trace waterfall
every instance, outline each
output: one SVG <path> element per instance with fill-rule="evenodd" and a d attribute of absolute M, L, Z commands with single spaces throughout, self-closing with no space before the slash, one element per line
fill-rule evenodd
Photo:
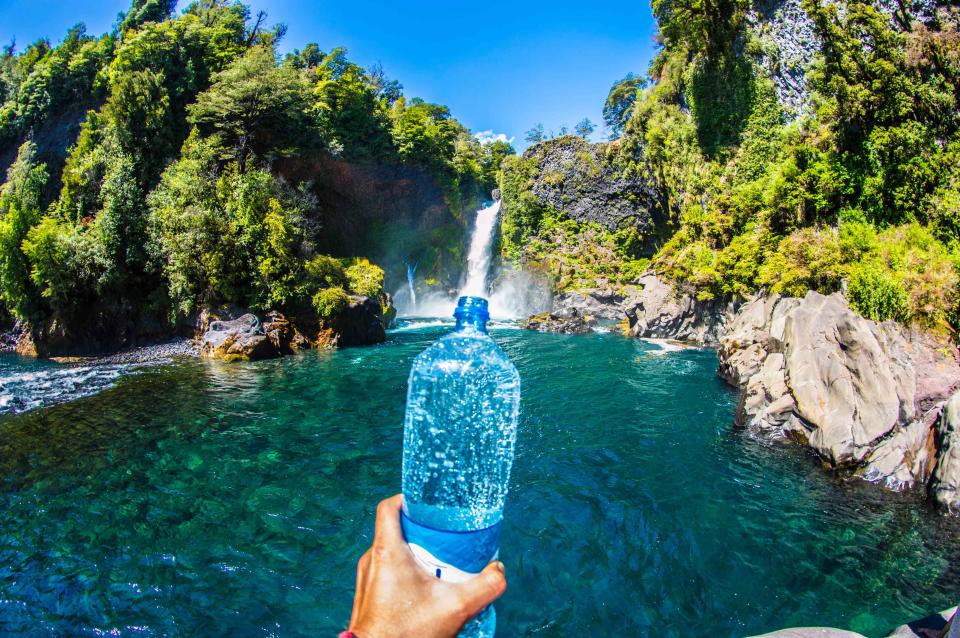
<path fill-rule="evenodd" d="M 487 281 L 491 259 L 492 245 L 497 221 L 501 206 L 501 202 L 497 200 L 489 206 L 478 211 L 476 218 L 467 260 L 467 274 L 466 281 L 460 292 L 461 295 L 488 297 Z"/>
<path fill-rule="evenodd" d="M 414 280 L 415 274 L 417 269 L 418 263 L 407 263 L 407 276 L 408 288 L 410 296 L 412 309 L 416 309 L 417 301 Z"/>

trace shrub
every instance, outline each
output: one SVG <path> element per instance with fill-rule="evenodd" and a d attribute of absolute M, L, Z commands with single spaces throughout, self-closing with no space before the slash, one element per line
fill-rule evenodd
<path fill-rule="evenodd" d="M 852 307 L 866 317 L 876 321 L 883 321 L 889 319 L 905 322 L 909 320 L 909 307 L 908 294 L 902 282 L 881 265 L 875 262 L 867 262 L 852 266 L 846 296 Z"/>
<path fill-rule="evenodd" d="M 794 296 L 802 296 L 810 289 L 823 293 L 830 293 L 838 290 L 844 273 L 842 265 L 842 256 L 836 230 L 829 228 L 805 228 L 794 232 L 782 239 L 775 253 L 760 267 L 758 275 L 758 284 L 768 288 L 770 292 Z"/>
<path fill-rule="evenodd" d="M 341 263 L 338 259 L 324 255 L 317 255 L 304 264 L 305 271 L 310 279 L 321 287 L 338 287 L 342 288 L 348 286 L 348 279 Z"/>
<path fill-rule="evenodd" d="M 354 294 L 378 299 L 384 296 L 384 271 L 379 267 L 371 263 L 366 259 L 356 259 L 353 264 L 346 268 L 345 274 L 349 282 L 349 288 Z"/>
<path fill-rule="evenodd" d="M 321 319 L 329 320 L 335 317 L 339 314 L 348 306 L 350 301 L 349 296 L 343 288 L 339 287 L 332 287 L 319 290 L 313 297 L 312 301 L 315 309 Z"/>
<path fill-rule="evenodd" d="M 878 235 L 878 255 L 884 265 L 901 279 L 908 296 L 909 318 L 927 326 L 939 325 L 948 320 L 949 314 L 957 302 L 958 267 L 960 259 L 956 251 L 952 252 L 935 239 L 930 230 L 916 223 L 887 229 Z"/>

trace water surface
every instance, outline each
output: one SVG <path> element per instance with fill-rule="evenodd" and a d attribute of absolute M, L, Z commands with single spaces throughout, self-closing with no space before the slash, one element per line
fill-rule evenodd
<path fill-rule="evenodd" d="M 0 419 L 0 634 L 55 636 L 329 636 L 344 627 L 350 612 L 356 560 L 370 542 L 375 502 L 399 490 L 405 380 L 412 358 L 449 327 L 426 325 L 392 332 L 384 345 L 242 365 L 191 361 L 143 370 L 92 397 Z M 931 511 L 916 495 L 891 495 L 872 485 L 836 480 L 797 447 L 766 443 L 730 428 L 737 396 L 715 377 L 716 355 L 708 351 L 663 352 L 655 346 L 613 335 L 559 336 L 496 328 L 493 334 L 517 365 L 524 383 L 521 428 L 501 552 L 511 587 L 497 606 L 501 636 L 580 636 L 734 637 L 797 625 L 832 625 L 879 637 L 899 623 L 955 604 L 960 597 L 960 525 Z"/>

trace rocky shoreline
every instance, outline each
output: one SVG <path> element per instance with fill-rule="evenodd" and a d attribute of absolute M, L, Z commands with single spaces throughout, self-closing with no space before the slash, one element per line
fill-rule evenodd
<path fill-rule="evenodd" d="M 931 501 L 952 514 L 960 510 L 960 352 L 946 339 L 890 321 L 877 324 L 852 311 L 840 293 L 826 296 L 811 291 L 803 298 L 763 296 L 741 304 L 699 300 L 673 287 L 653 273 L 645 273 L 637 286 L 626 287 L 618 293 L 611 290 L 584 290 L 557 295 L 549 312 L 529 318 L 526 328 L 577 335 L 604 326 L 617 325 L 627 334 L 638 338 L 665 339 L 718 348 L 718 375 L 741 392 L 734 424 L 768 438 L 796 442 L 813 450 L 826 468 L 844 475 L 868 480 L 895 491 L 913 489 L 924 490 Z"/>

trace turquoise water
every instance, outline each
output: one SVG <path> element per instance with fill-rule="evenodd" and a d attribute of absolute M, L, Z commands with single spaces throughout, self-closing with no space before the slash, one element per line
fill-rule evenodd
<path fill-rule="evenodd" d="M 356 561 L 371 539 L 374 506 L 379 499 L 399 491 L 404 393 L 410 361 L 447 327 L 394 331 L 385 345 L 237 365 L 192 361 L 140 371 L 95 396 L 0 419 L 0 635 L 330 636 L 345 625 L 350 611 Z M 706 350 L 663 353 L 654 346 L 612 335 L 570 337 L 501 329 L 491 331 L 516 364 L 524 381 L 521 426 L 501 555 L 507 566 L 509 591 L 497 605 L 499 636 L 580 636 L 735 637 L 792 625 L 828 624 L 880 637 L 893 626 L 960 601 L 960 525 L 929 510 L 916 496 L 885 494 L 876 486 L 834 479 L 796 447 L 770 444 L 730 428 L 737 396 L 715 377 L 716 355 Z"/>

